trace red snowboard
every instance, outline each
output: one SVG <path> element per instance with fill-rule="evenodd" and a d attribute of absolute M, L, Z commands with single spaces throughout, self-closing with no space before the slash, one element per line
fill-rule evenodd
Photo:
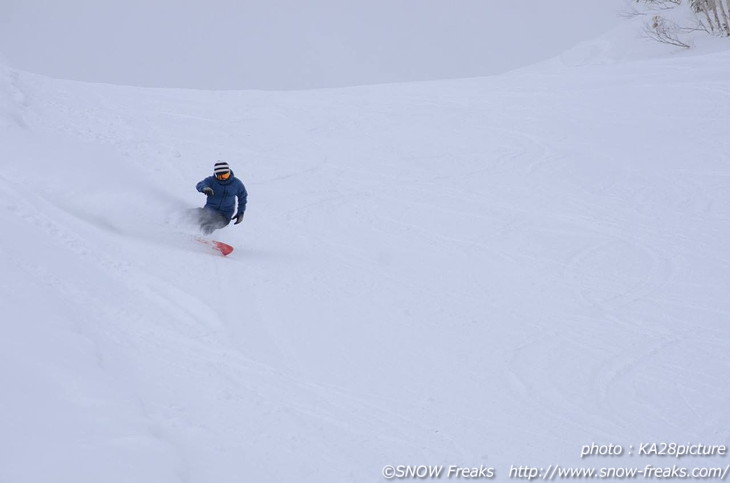
<path fill-rule="evenodd" d="M 232 246 L 222 242 L 213 240 L 209 240 L 202 238 L 197 238 L 197 242 L 198 241 L 203 244 L 212 248 L 224 256 L 226 256 L 233 252 L 234 248 Z"/>

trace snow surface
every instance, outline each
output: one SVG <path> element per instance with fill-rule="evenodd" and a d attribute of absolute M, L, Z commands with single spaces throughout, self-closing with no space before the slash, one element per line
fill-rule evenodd
<path fill-rule="evenodd" d="M 0 74 L 0 297 L 3 333 L 0 339 L 0 482 L 380 482 L 385 464 L 451 464 L 495 466 L 499 482 L 506 480 L 510 465 L 578 465 L 580 444 L 670 441 L 715 444 L 728 443 L 730 271 L 730 171 L 727 160 L 727 126 L 730 119 L 730 51 L 711 54 L 578 67 L 547 65 L 490 78 L 299 92 L 216 92 L 130 88 L 52 80 L 3 67 Z M 245 222 L 215 233 L 237 249 L 226 259 L 195 243 L 183 213 L 205 201 L 193 188 L 218 159 L 229 161 L 251 193 Z"/>
<path fill-rule="evenodd" d="M 671 57 L 692 56 L 727 50 L 727 38 L 711 35 L 697 27 L 697 16 L 690 8 L 687 1 L 675 8 L 647 7 L 638 7 L 636 0 L 627 0 L 622 14 L 629 17 L 608 31 L 594 38 L 583 41 L 554 58 L 548 59 L 546 63 L 559 62 L 566 65 L 600 64 L 652 59 L 659 57 Z M 680 27 L 676 34 L 679 40 L 692 47 L 688 49 L 653 40 L 646 31 L 655 14 Z"/>

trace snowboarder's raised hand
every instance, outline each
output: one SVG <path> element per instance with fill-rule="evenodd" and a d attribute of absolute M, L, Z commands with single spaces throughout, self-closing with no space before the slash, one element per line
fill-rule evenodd
<path fill-rule="evenodd" d="M 236 220 L 234 224 L 240 224 L 244 217 L 244 213 L 238 213 L 237 215 L 232 218 L 232 220 Z"/>
<path fill-rule="evenodd" d="M 209 197 L 214 195 L 214 192 L 212 188 L 208 187 L 204 187 L 201 191 L 203 193 L 207 196 Z"/>

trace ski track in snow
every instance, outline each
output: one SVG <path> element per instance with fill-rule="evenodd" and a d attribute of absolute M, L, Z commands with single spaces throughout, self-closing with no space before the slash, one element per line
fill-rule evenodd
<path fill-rule="evenodd" d="M 384 464 L 488 464 L 504 479 L 509 465 L 578 464 L 579 445 L 595 442 L 630 444 L 658 441 L 727 443 L 728 318 L 730 175 L 723 155 L 729 91 L 714 76 L 727 74 L 727 52 L 712 55 L 601 66 L 525 70 L 493 78 L 301 92 L 213 92 L 129 88 L 59 81 L 3 69 L 0 82 L 3 158 L 0 168 L 0 284 L 6 321 L 0 381 L 10 396 L 3 404 L 0 480 L 15 481 L 102 481 L 378 481 Z M 226 259 L 196 245 L 183 213 L 204 202 L 194 188 L 218 158 L 228 160 L 251 192 L 245 222 L 214 234 L 237 249 Z M 31 464 L 31 453 L 57 455 L 40 465 Z"/>

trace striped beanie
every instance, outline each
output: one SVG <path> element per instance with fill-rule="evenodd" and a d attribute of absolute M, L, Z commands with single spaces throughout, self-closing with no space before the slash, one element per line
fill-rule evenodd
<path fill-rule="evenodd" d="M 230 168 L 227 162 L 226 162 L 219 161 L 215 163 L 214 168 L 214 174 L 217 175 L 231 171 L 230 170 Z"/>

